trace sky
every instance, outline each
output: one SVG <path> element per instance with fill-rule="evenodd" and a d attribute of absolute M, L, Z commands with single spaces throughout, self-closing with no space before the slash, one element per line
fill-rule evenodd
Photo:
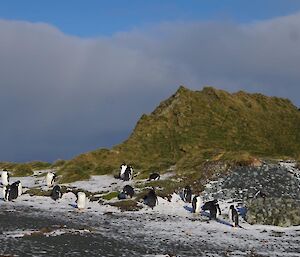
<path fill-rule="evenodd" d="M 81 153 L 103 147 L 110 147 L 123 141 L 129 136 L 136 123 L 143 113 L 149 113 L 163 100 L 173 94 L 180 84 L 194 90 L 201 90 L 206 84 L 233 92 L 242 90 L 291 99 L 296 106 L 300 107 L 300 24 L 300 0 L 253 0 L 165 1 L 123 1 L 35 0 L 20 1 L 12 0 L 2 0 L 0 4 L 0 154 L 0 161 L 24 162 L 33 160 L 52 161 L 59 159 L 69 159 Z"/>

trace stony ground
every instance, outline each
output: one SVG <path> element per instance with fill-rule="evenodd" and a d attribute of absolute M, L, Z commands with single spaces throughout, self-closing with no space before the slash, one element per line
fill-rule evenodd
<path fill-rule="evenodd" d="M 296 200 L 300 200 L 300 180 L 290 172 L 286 168 L 276 164 L 276 165 L 269 164 L 254 168 L 255 167 L 240 167 L 235 169 L 230 175 L 208 184 L 205 191 L 204 196 L 205 198 L 212 197 L 219 199 L 225 199 L 247 200 L 253 198 L 259 190 L 266 194 L 266 197 L 288 197 Z"/>
<path fill-rule="evenodd" d="M 191 213 L 191 205 L 183 202 L 178 194 L 174 194 L 170 202 L 165 199 L 159 198 L 159 205 L 152 209 L 146 207 L 136 212 L 122 212 L 118 209 L 108 205 L 104 205 L 97 202 L 89 202 L 86 210 L 81 212 L 76 209 L 75 198 L 74 194 L 68 193 L 56 202 L 45 196 L 31 196 L 25 193 L 14 202 L 6 202 L 0 201 L 0 221 L 1 227 L 0 238 L 1 242 L 0 253 L 16 256 L 26 256 L 25 252 L 32 256 L 180 256 L 245 256 L 249 257 L 270 256 L 300 256 L 300 226 L 285 228 L 261 225 L 250 225 L 240 218 L 242 228 L 234 229 L 231 225 L 226 214 L 231 203 L 237 204 L 249 198 L 253 198 L 257 190 L 264 189 L 264 193 L 279 196 L 283 194 L 292 199 L 299 200 L 299 180 L 285 167 L 268 165 L 260 168 L 238 168 L 230 175 L 208 184 L 202 196 L 204 201 L 214 197 L 219 199 L 223 213 L 217 221 L 209 221 L 206 213 L 196 214 Z M 79 182 L 67 186 L 90 190 L 96 193 L 104 188 L 115 190 L 122 188 L 123 184 L 112 177 L 102 176 L 91 178 L 91 181 Z M 30 187 L 44 187 L 43 177 L 36 176 L 31 178 L 23 178 L 24 186 Z"/>

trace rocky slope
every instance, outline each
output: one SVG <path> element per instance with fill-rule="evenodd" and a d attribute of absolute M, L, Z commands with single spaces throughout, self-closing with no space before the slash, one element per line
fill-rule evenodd
<path fill-rule="evenodd" d="M 281 165 L 277 164 L 265 164 L 260 167 L 243 167 L 235 168 L 229 175 L 222 177 L 215 181 L 211 181 L 206 187 L 203 193 L 202 193 L 204 200 L 214 199 L 218 199 L 222 202 L 228 205 L 233 204 L 241 209 L 241 213 L 250 224 L 259 224 L 281 226 L 285 227 L 293 225 L 300 225 L 300 171 L 294 166 L 286 165 L 281 161 Z"/>

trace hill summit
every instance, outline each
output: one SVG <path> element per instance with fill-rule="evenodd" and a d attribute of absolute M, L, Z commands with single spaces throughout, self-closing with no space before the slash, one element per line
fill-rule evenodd
<path fill-rule="evenodd" d="M 81 178 L 86 178 L 92 174 L 107 174 L 117 169 L 122 162 L 130 163 L 142 174 L 155 171 L 165 171 L 171 167 L 178 173 L 191 172 L 201 172 L 202 163 L 209 161 L 247 161 L 254 157 L 271 158 L 300 158 L 300 111 L 287 99 L 265 96 L 261 94 L 252 94 L 241 91 L 232 94 L 212 87 L 204 87 L 202 91 L 193 91 L 181 85 L 171 97 L 164 101 L 149 115 L 144 114 L 137 123 L 132 133 L 126 141 L 109 149 L 100 149 L 80 155 L 67 162 L 60 171 L 65 182 Z"/>

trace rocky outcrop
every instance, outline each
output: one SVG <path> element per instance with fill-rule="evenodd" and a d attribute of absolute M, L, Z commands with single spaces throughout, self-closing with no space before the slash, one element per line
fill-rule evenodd
<path fill-rule="evenodd" d="M 288 170 L 278 165 L 269 164 L 258 167 L 239 167 L 235 169 L 228 175 L 215 181 L 212 181 L 206 189 L 204 193 L 209 195 L 213 198 L 222 199 L 233 199 L 243 201 L 247 201 L 254 198 L 257 192 L 260 191 L 265 194 L 269 198 L 281 198 L 281 197 L 300 200 L 300 180 L 288 172 Z"/>
<path fill-rule="evenodd" d="M 228 203 L 237 203 L 241 204 L 246 212 L 246 220 L 252 224 L 257 224 L 272 225 L 286 227 L 294 225 L 300 225 L 300 179 L 292 174 L 289 170 L 281 165 L 269 164 L 265 164 L 260 167 L 239 167 L 234 169 L 231 173 L 216 181 L 212 181 L 207 185 L 205 190 L 202 194 L 205 201 L 211 199 L 218 199 Z"/>
<path fill-rule="evenodd" d="M 255 224 L 272 225 L 278 226 L 287 227 L 295 225 L 300 225 L 300 202 L 290 198 L 258 198 L 254 199 L 247 204 L 248 209 L 246 217 L 247 221 L 251 224 Z"/>

